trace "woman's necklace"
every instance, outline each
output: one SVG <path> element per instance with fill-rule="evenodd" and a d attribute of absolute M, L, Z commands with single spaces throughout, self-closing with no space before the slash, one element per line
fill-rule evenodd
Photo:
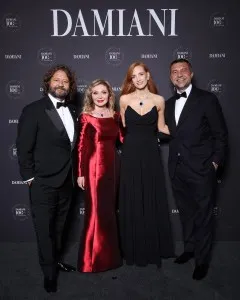
<path fill-rule="evenodd" d="M 142 109 L 145 103 L 145 101 L 147 101 L 149 97 L 149 90 L 146 94 L 140 97 L 138 97 L 140 96 L 136 94 L 137 99 L 141 98 L 139 99 L 141 100 L 137 100 L 139 101 L 140 109 L 140 113 L 142 116 Z"/>
<path fill-rule="evenodd" d="M 92 114 L 95 115 L 96 115 L 103 118 L 104 117 L 106 117 L 110 115 L 110 112 L 108 108 L 105 109 L 99 112 L 95 110 L 96 111 L 92 111 Z"/>

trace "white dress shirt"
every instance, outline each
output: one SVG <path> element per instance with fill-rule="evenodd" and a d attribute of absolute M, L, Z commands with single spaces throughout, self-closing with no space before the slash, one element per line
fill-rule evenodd
<path fill-rule="evenodd" d="M 56 109 L 57 102 L 61 102 L 61 101 L 54 97 L 50 94 L 48 94 L 49 97 L 57 111 L 63 123 L 68 135 L 70 142 L 73 142 L 74 132 L 74 125 L 71 113 L 70 112 L 68 107 L 61 106 L 60 108 Z"/>
<path fill-rule="evenodd" d="M 183 97 L 180 97 L 180 98 L 176 100 L 175 105 L 175 117 L 176 125 L 177 125 L 182 111 L 185 104 L 187 100 L 192 88 L 192 84 L 190 84 L 185 91 L 187 95 L 187 98 Z M 177 89 L 177 93 L 181 93 L 178 91 Z"/>

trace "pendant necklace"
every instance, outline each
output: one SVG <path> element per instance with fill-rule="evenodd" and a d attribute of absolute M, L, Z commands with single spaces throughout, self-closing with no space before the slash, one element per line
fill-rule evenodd
<path fill-rule="evenodd" d="M 104 116 L 105 114 L 105 116 L 109 113 L 109 109 L 105 109 L 104 111 L 100 112 L 94 111 L 94 115 L 95 114 L 103 118 Z"/>

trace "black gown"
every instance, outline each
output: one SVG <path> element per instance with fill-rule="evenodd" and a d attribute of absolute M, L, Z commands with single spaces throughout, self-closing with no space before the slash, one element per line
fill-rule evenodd
<path fill-rule="evenodd" d="M 144 266 L 148 264 L 155 264 L 161 267 L 161 257 L 167 258 L 174 257 L 174 248 L 171 229 L 163 168 L 161 161 L 160 152 L 157 139 L 157 128 L 158 112 L 155 106 L 147 113 L 141 116 L 129 105 L 125 112 L 126 129 L 127 130 L 122 150 L 120 185 L 119 198 L 119 217 L 121 246 L 122 254 L 127 264 L 135 264 L 140 266 Z"/>

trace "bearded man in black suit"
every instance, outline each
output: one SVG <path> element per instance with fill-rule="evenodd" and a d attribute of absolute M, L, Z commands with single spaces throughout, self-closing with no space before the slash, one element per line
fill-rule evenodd
<path fill-rule="evenodd" d="M 217 98 L 213 93 L 196 88 L 192 83 L 193 72 L 190 62 L 184 59 L 177 59 L 170 64 L 170 79 L 177 93 L 166 102 L 165 113 L 165 121 L 169 128 L 171 136 L 169 146 L 169 172 L 172 184 L 173 193 L 179 212 L 183 230 L 184 248 L 184 253 L 176 258 L 175 262 L 181 264 L 186 262 L 193 258 L 195 259 L 195 268 L 193 274 L 193 279 L 200 280 L 206 276 L 208 271 L 210 260 L 213 235 L 213 210 L 215 203 L 216 173 L 217 169 L 223 165 L 226 154 L 227 144 L 227 130 L 221 107 Z"/>
<path fill-rule="evenodd" d="M 17 141 L 18 157 L 21 177 L 28 183 L 29 188 L 31 212 L 37 239 L 40 266 L 41 266 L 44 276 L 44 288 L 49 293 L 57 291 L 57 278 L 58 270 L 69 271 L 73 271 L 75 268 L 61 262 L 62 237 L 64 226 L 72 197 L 74 177 L 74 168 L 77 164 L 74 161 L 74 149 L 77 138 L 77 120 L 74 108 L 70 102 L 76 90 L 76 81 L 73 73 L 66 65 L 58 65 L 51 68 L 45 75 L 43 81 L 44 93 L 44 97 L 37 101 L 31 103 L 24 108 L 20 117 L 18 127 Z"/>

